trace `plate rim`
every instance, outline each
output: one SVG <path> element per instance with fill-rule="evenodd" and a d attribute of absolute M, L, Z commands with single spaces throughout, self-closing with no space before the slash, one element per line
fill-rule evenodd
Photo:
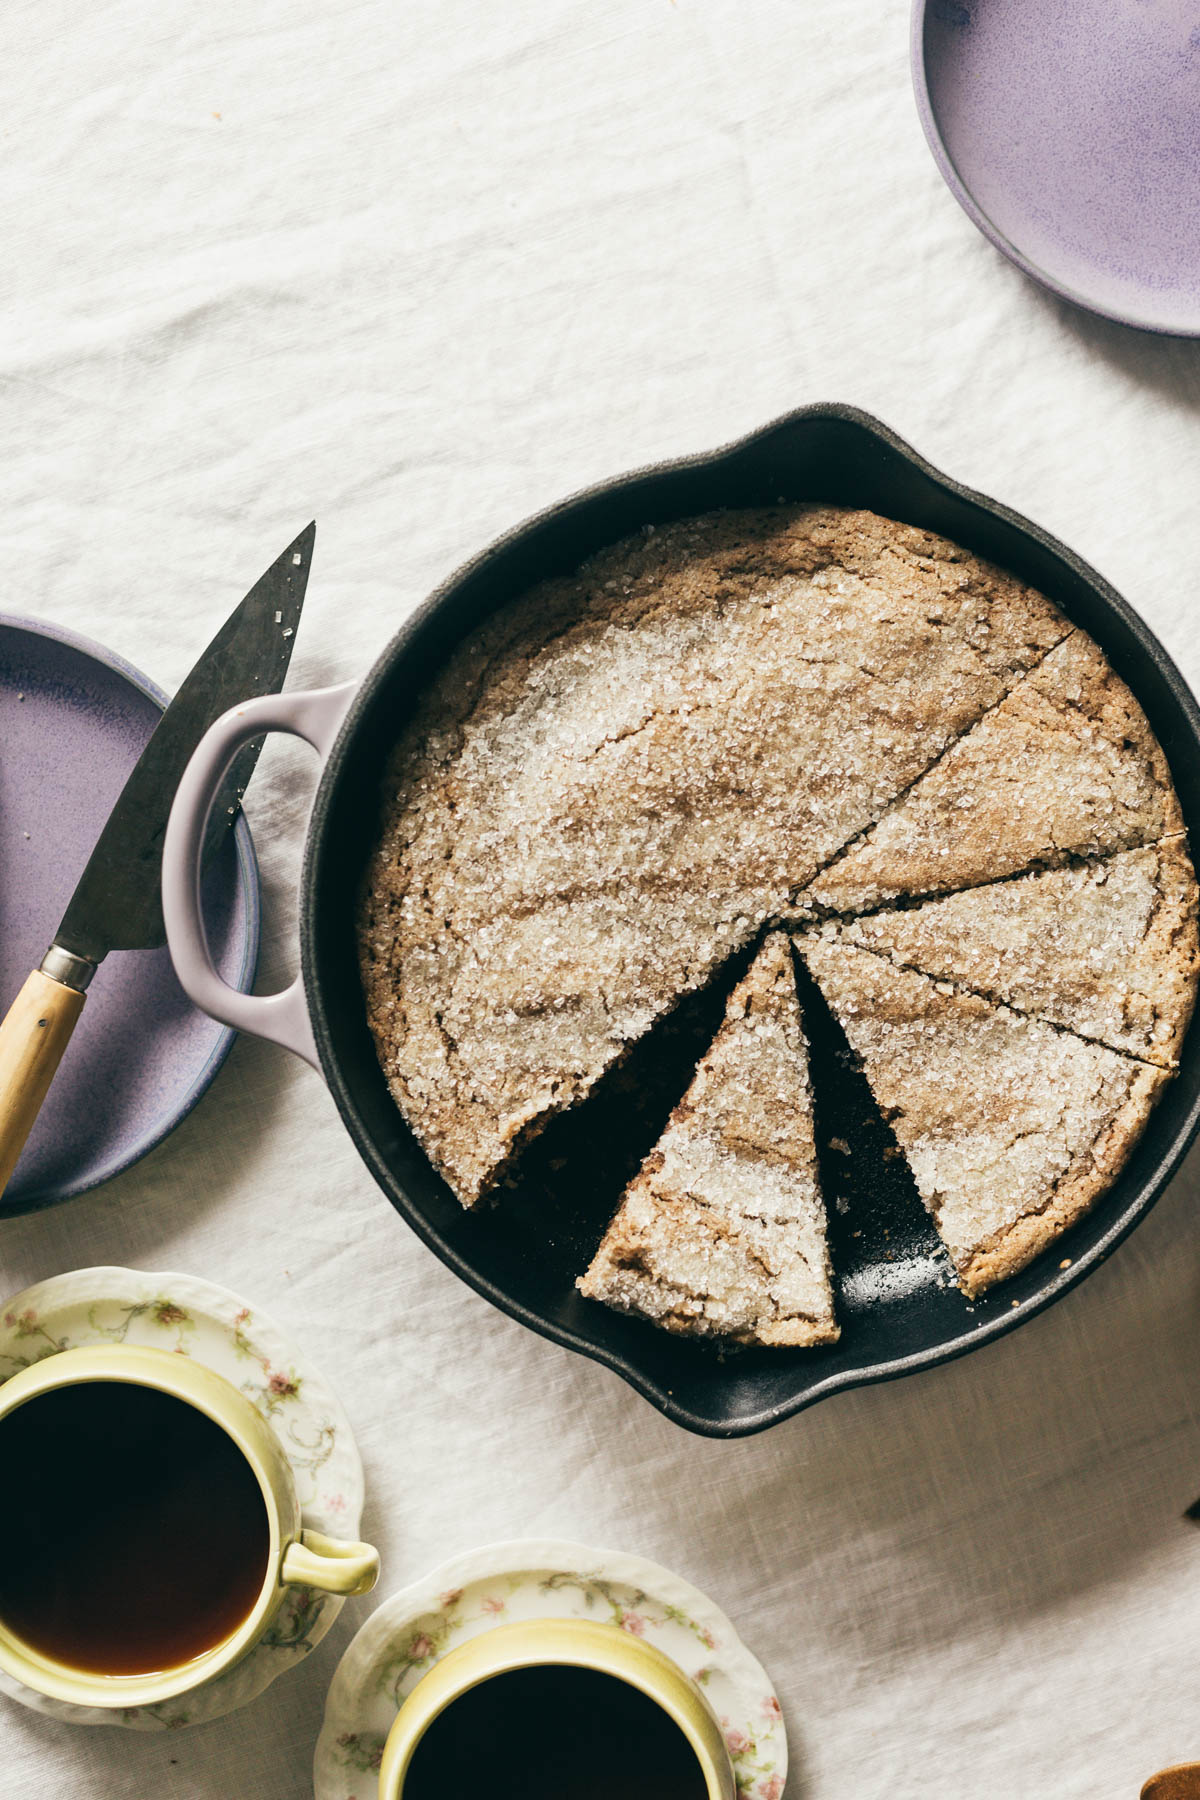
<path fill-rule="evenodd" d="M 50 1184 L 12 1207 L 0 1202 L 0 1220 L 46 1210 L 95 1189 L 141 1160 L 169 1136 L 196 1107 L 228 1056 L 237 1032 L 229 1026 L 223 1029 L 180 1103 L 134 1140 L 133 1145 L 79 1179 Z M 83 655 L 117 675 L 164 712 L 170 699 L 167 692 L 118 652 L 80 632 L 58 623 L 0 610 L 0 634 L 16 630 L 54 642 Z M 255 979 L 261 943 L 261 885 L 258 861 L 248 820 L 243 809 L 233 827 L 236 859 L 236 885 L 242 895 L 246 912 L 241 961 L 234 981 L 239 990 L 248 993 Z"/>
<path fill-rule="evenodd" d="M 1125 327 L 1185 341 L 1200 338 L 1200 304 L 1192 325 L 1172 325 L 1105 304 L 1050 274 L 1020 249 L 983 209 L 957 168 L 943 137 L 928 81 L 925 47 L 925 25 L 932 0 L 913 0 L 910 36 L 911 75 L 917 112 L 926 141 L 943 181 L 964 212 L 985 238 L 1027 276 L 1058 298 L 1085 311 Z"/>

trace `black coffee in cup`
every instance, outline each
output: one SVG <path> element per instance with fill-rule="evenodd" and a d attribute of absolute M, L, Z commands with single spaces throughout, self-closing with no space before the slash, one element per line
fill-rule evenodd
<path fill-rule="evenodd" d="M 431 1722 L 418 1743 L 402 1784 L 402 1800 L 446 1800 L 446 1796 L 488 1796 L 488 1800 L 705 1800 L 707 1789 L 703 1772 L 683 1732 L 655 1702 L 627 1682 L 603 1672 L 583 1667 L 549 1664 L 501 1672 L 465 1691 Z"/>
<path fill-rule="evenodd" d="M 36 1395 L 0 1421 L 0 1487 L 3 1491 L 7 1554 L 0 1558 L 0 1619 L 30 1647 L 89 1674 L 142 1674 L 177 1668 L 227 1639 L 247 1617 L 259 1597 L 267 1570 L 270 1532 L 266 1504 L 252 1468 L 232 1438 L 197 1408 L 171 1395 L 132 1382 L 88 1381 Z"/>

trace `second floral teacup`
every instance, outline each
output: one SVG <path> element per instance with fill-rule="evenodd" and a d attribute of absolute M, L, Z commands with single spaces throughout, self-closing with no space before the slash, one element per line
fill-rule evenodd
<path fill-rule="evenodd" d="M 578 1619 L 550 1618 L 497 1626 L 462 1644 L 437 1661 L 404 1701 L 387 1738 L 380 1769 L 378 1800 L 429 1800 L 448 1794 L 488 1793 L 495 1800 L 591 1800 L 618 1794 L 632 1800 L 735 1800 L 735 1776 L 721 1727 L 698 1686 L 662 1651 L 613 1625 Z"/>

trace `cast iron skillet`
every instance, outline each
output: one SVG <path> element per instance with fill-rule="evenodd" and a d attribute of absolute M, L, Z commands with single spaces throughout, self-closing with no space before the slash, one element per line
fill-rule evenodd
<path fill-rule="evenodd" d="M 1200 1035 L 1191 1031 L 1180 1068 L 1122 1176 L 1091 1214 L 1023 1274 L 971 1305 L 958 1292 L 887 1133 L 839 1051 L 837 1032 L 812 991 L 805 992 L 816 1067 L 819 1134 L 838 1143 L 824 1155 L 843 1338 L 821 1351 L 731 1350 L 680 1339 L 579 1297 L 573 1284 L 605 1226 L 624 1175 L 653 1140 L 720 1015 L 723 989 L 686 1006 L 572 1122 L 552 1126 L 530 1172 L 491 1209 L 465 1213 L 424 1155 L 390 1099 L 369 1037 L 356 960 L 354 917 L 359 880 L 376 828 L 381 767 L 417 697 L 464 633 L 540 578 L 569 571 L 594 551 L 641 527 L 708 510 L 792 500 L 824 500 L 860 506 L 939 532 L 1006 567 L 1044 592 L 1099 642 L 1140 701 L 1170 761 L 1193 842 L 1200 817 L 1200 710 L 1177 670 L 1145 624 L 1095 572 L 1037 526 L 941 475 L 878 422 L 851 407 L 807 407 L 722 450 L 609 481 L 552 508 L 497 542 L 444 584 L 399 631 L 361 685 L 250 702 L 214 727 L 182 784 L 165 847 L 164 894 L 169 940 L 183 986 L 216 1017 L 287 1044 L 319 1067 L 362 1157 L 395 1207 L 436 1254 L 479 1292 L 524 1324 L 611 1367 L 670 1418 L 699 1434 L 728 1437 L 758 1431 L 839 1390 L 933 1366 L 1016 1328 L 1095 1269 L 1146 1212 L 1178 1166 L 1200 1123 Z M 231 994 L 209 968 L 194 903 L 194 858 L 209 797 L 236 744 L 270 726 L 305 736 L 326 755 L 302 870 L 302 979 L 270 1000 Z"/>

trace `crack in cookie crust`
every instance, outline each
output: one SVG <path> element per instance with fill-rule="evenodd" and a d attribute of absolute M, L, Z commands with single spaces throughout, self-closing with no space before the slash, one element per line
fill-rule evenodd
<path fill-rule="evenodd" d="M 579 1098 L 684 994 L 701 986 L 838 853 L 1071 631 L 1044 597 L 935 535 L 837 507 L 784 507 L 688 520 L 613 547 L 571 577 L 545 584 L 503 610 L 453 656 L 402 737 L 388 770 L 384 833 L 366 875 L 360 917 L 361 960 L 371 1027 L 395 1101 L 465 1205 L 489 1190 L 521 1137 Z"/>
<path fill-rule="evenodd" d="M 1076 630 L 949 750 L 923 777 L 800 895 L 797 908 L 844 914 L 874 910 L 903 896 L 956 891 L 1027 870 L 1060 866 L 1073 857 L 1095 857 L 1148 844 L 1182 830 L 1183 822 L 1166 760 L 1136 700 L 1086 633 Z"/>
<path fill-rule="evenodd" d="M 797 948 L 848 1038 L 950 1254 L 964 1292 L 971 1296 L 1020 1270 L 1088 1209 L 1114 1179 L 1143 1129 L 1169 1073 L 914 971 L 897 967 L 888 957 L 821 931 L 797 937 Z"/>
<path fill-rule="evenodd" d="M 953 984 L 1137 1059 L 1174 1069 L 1193 1010 L 1200 959 L 1197 937 L 1197 884 L 1184 837 L 1053 870 L 1038 871 L 960 891 L 909 907 L 886 909 L 820 927 L 829 936 L 887 955 L 895 964 Z"/>

